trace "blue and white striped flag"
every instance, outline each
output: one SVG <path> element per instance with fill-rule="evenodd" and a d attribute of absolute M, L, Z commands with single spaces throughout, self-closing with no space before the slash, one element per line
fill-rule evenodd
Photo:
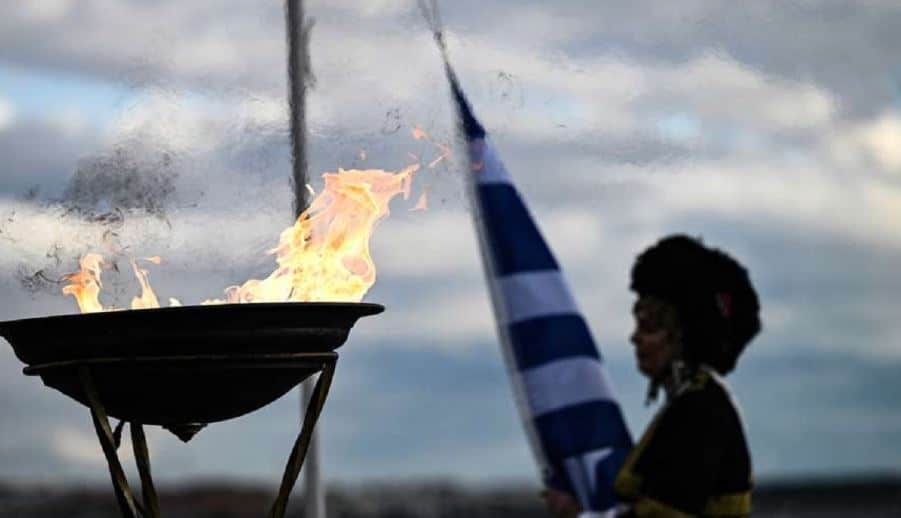
<path fill-rule="evenodd" d="M 480 123 L 474 116 L 452 69 L 445 62 L 448 77 L 470 153 L 473 203 L 477 233 L 506 366 L 530 443 L 547 485 L 574 494 L 585 509 L 600 514 L 614 514 L 616 505 L 613 489 L 614 478 L 633 444 L 604 368 L 604 361 L 568 287 L 559 265 Z"/>

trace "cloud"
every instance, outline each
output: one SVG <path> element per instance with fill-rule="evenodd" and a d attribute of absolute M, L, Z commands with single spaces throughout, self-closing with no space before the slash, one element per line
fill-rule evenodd
<path fill-rule="evenodd" d="M 0 98 L 0 132 L 1 132 L 9 128 L 15 121 L 15 110 L 12 104 L 8 99 Z"/>
<path fill-rule="evenodd" d="M 390 19 L 411 12 L 418 13 L 415 4 L 402 0 L 374 0 L 366 2 L 361 2 L 353 0 L 333 0 L 323 1 L 309 1 L 308 15 L 316 16 L 323 11 L 332 11 L 332 16 L 345 17 L 363 16 L 373 18 Z"/>
<path fill-rule="evenodd" d="M 77 167 L 79 159 L 85 155 L 100 149 L 103 145 L 102 139 L 92 132 L 73 133 L 62 129 L 57 125 L 46 120 L 19 119 L 4 131 L 0 131 L 0 155 L 2 159 L 0 166 L 0 197 L 23 196 L 31 190 L 36 189 L 44 196 L 51 197 L 58 196 L 65 188 L 71 175 Z"/>
<path fill-rule="evenodd" d="M 89 121 L 85 113 L 78 108 L 72 107 L 71 108 L 58 110 L 47 115 L 46 120 L 54 128 L 67 135 L 77 136 L 84 133 L 89 130 Z"/>
<path fill-rule="evenodd" d="M 830 93 L 816 84 L 785 79 L 748 66 L 723 53 L 705 53 L 684 62 L 671 63 L 649 62 L 613 54 L 570 59 L 564 63 L 552 56 L 523 54 L 519 49 L 489 41 L 472 53 L 464 52 L 464 79 L 475 78 L 469 85 L 477 109 L 485 120 L 502 122 L 500 130 L 520 138 L 538 142 L 550 140 L 584 139 L 588 132 L 597 132 L 607 138 L 625 137 L 635 139 L 657 134 L 663 124 L 677 116 L 697 127 L 687 134 L 700 144 L 737 147 L 743 135 L 765 139 L 797 133 L 815 134 L 829 127 L 837 116 L 837 103 Z M 490 85 L 509 83 L 520 99 L 516 106 L 492 96 Z"/>
<path fill-rule="evenodd" d="M 895 109 L 886 111 L 874 118 L 847 125 L 826 139 L 824 143 L 826 150 L 838 164 L 846 168 L 862 169 L 875 168 L 890 174 L 897 174 L 901 169 L 901 116 Z"/>
<path fill-rule="evenodd" d="M 885 81 L 853 82 L 852 77 L 885 77 L 887 59 L 898 45 L 891 21 L 897 8 L 890 3 L 868 3 L 866 8 L 847 13 L 841 5 L 786 8 L 775 2 L 758 2 L 753 6 L 725 9 L 716 1 L 682 2 L 676 10 L 612 4 L 600 8 L 577 0 L 548 5 L 536 2 L 520 2 L 515 10 L 502 3 L 459 2 L 443 10 L 450 33 L 458 34 L 468 61 L 471 48 L 479 54 L 497 44 L 520 50 L 519 56 L 542 56 L 573 68 L 599 54 L 650 64 L 687 63 L 714 50 L 780 81 L 812 83 L 843 98 L 842 109 L 871 112 L 872 105 L 886 102 L 893 95 Z M 112 80 L 164 82 L 195 82 L 212 89 L 251 88 L 272 93 L 284 91 L 284 41 L 281 5 L 253 5 L 236 2 L 156 2 L 145 5 L 121 4 L 92 0 L 79 3 L 79 10 L 64 17 L 34 17 L 28 4 L 6 6 L 4 21 L 4 53 L 7 59 L 31 64 L 40 63 L 95 73 Z M 318 72 L 376 63 L 390 68 L 382 77 L 394 77 L 395 61 L 406 62 L 405 78 L 420 69 L 415 62 L 381 57 L 421 54 L 435 60 L 425 34 L 413 2 L 313 2 L 307 7 L 310 15 L 320 20 L 314 32 L 314 58 Z M 783 123 L 796 121 L 792 113 L 800 109 L 816 114 L 822 110 L 821 101 L 809 97 L 800 107 L 785 106 L 768 115 Z M 612 79 L 621 83 L 624 78 L 613 73 L 594 83 L 599 95 Z M 856 56 L 838 67 L 834 55 Z M 517 64 L 515 60 L 495 61 L 498 68 Z M 393 40 L 410 43 L 398 53 Z M 363 47 L 353 42 L 362 38 L 370 43 Z"/>
<path fill-rule="evenodd" d="M 663 95 L 650 94 L 659 108 L 678 106 L 703 119 L 707 118 L 766 131 L 784 131 L 818 128 L 830 122 L 836 114 L 836 104 L 829 93 L 817 85 L 809 82 L 787 80 L 777 76 L 769 76 L 765 72 L 738 62 L 732 56 L 721 54 L 703 54 L 685 63 L 657 68 L 651 67 L 651 83 L 664 86 L 656 91 Z"/>
<path fill-rule="evenodd" d="M 66 427 L 61 427 L 53 431 L 51 442 L 53 450 L 60 458 L 62 462 L 78 465 L 87 465 L 93 467 L 103 467 L 106 463 L 97 438 L 87 430 L 83 430 Z M 120 460 L 128 460 L 130 450 L 123 448 L 120 454 Z"/>
<path fill-rule="evenodd" d="M 73 3 L 71 0 L 47 0 L 40 2 L 30 2 L 22 5 L 23 11 L 26 17 L 39 22 L 58 22 L 63 20 L 70 11 Z"/>
<path fill-rule="evenodd" d="M 875 363 L 898 360 L 897 270 L 901 249 L 898 233 L 901 117 L 896 108 L 897 5 L 868 1 L 866 8 L 763 2 L 739 6 L 692 0 L 673 6 L 585 2 L 458 2 L 444 9 L 452 57 L 469 95 L 556 253 L 593 330 L 634 408 L 640 407 L 644 382 L 631 376 L 628 273 L 635 254 L 668 232 L 687 232 L 732 252 L 748 266 L 762 297 L 765 331 L 748 351 L 751 370 L 736 381 L 752 397 L 751 440 L 794 461 L 790 445 L 812 403 L 838 397 L 846 387 L 861 387 Z M 71 270 L 79 253 L 97 248 L 127 256 L 162 255 L 165 263 L 150 270 L 159 295 L 194 302 L 217 295 L 225 286 L 272 271 L 273 259 L 263 253 L 292 220 L 282 5 L 226 1 L 128 3 L 84 0 L 77 10 L 64 1 L 37 17 L 29 3 L 9 3 L 0 18 L 0 59 L 23 67 L 91 77 L 126 99 L 108 127 L 80 122 L 100 119 L 92 112 L 61 108 L 53 117 L 29 117 L 15 95 L 0 103 L 0 285 L 4 302 L 0 319 L 75 311 L 73 303 L 53 289 L 28 292 L 19 272 Z M 327 449 L 355 477 L 444 472 L 466 477 L 471 460 L 491 455 L 492 476 L 519 476 L 531 467 L 512 408 L 485 432 L 478 422 L 510 402 L 495 346 L 494 327 L 456 157 L 454 165 L 422 173 L 414 190 L 427 187 L 432 207 L 427 213 L 407 213 L 402 202 L 378 228 L 372 244 L 380 278 L 367 300 L 386 304 L 387 313 L 357 323 L 338 375 L 332 428 L 339 439 Z M 440 142 L 453 141 L 452 115 L 438 56 L 412 2 L 308 2 L 316 21 L 312 48 L 317 87 L 309 93 L 311 183 L 318 188 L 318 174 L 350 166 L 394 168 L 436 152 L 430 144 L 410 140 L 409 127 L 420 123 Z M 29 403 L 4 402 L 18 422 L 63 424 L 60 434 L 25 437 L 21 427 L 4 421 L 0 459 L 25 458 L 16 444 L 32 441 L 47 451 L 28 473 L 78 473 L 93 452 L 69 402 L 45 403 L 40 385 L 22 377 L 10 352 L 4 360 L 4 391 Z M 297 416 L 290 400 L 251 420 L 224 425 L 225 435 L 202 433 L 188 454 L 166 440 L 160 443 L 162 471 L 178 476 L 246 466 L 256 477 L 270 473 L 260 458 L 224 458 L 252 433 L 287 451 L 294 432 L 273 422 Z M 68 214 L 57 204 L 74 177 L 91 195 L 83 199 L 89 217 Z M 882 408 L 840 415 L 873 418 L 875 445 L 897 427 Z M 108 271 L 112 300 L 130 298 L 136 288 L 125 267 L 119 281 Z M 151 212 L 139 201 L 160 174 L 172 183 Z M 794 385 L 817 388 L 790 400 L 772 427 L 772 395 L 792 394 Z M 91 220 L 111 204 L 123 206 L 120 220 Z M 863 391 L 861 402 L 891 391 L 887 375 L 880 386 Z M 768 472 L 785 470 L 786 463 L 765 452 L 762 464 Z M 842 353 L 855 360 L 823 367 L 813 360 Z M 817 409 L 816 423 L 835 425 L 827 409 Z M 849 381 L 839 390 L 831 384 L 847 365 Z M 803 465 L 829 467 L 806 449 Z M 399 434 L 396 422 L 418 425 L 412 436 Z M 850 466 L 881 465 L 872 453 Z M 465 445 L 447 432 L 469 429 Z M 272 449 L 265 454 L 275 467 L 284 459 Z M 639 411 L 629 411 L 632 424 L 647 420 Z M 89 172 L 117 173 L 116 181 Z M 435 457 L 436 448 L 456 453 Z"/>

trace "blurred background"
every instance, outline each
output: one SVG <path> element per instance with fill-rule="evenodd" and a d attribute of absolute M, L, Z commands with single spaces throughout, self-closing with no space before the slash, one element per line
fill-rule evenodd
<path fill-rule="evenodd" d="M 901 5 L 892 1 L 609 1 L 458 0 L 441 5 L 451 56 L 472 102 L 551 243 L 606 358 L 633 434 L 639 435 L 656 408 L 644 406 L 646 385 L 633 366 L 628 272 L 634 255 L 666 233 L 685 232 L 730 252 L 746 264 L 761 297 L 764 328 L 728 379 L 744 411 L 758 484 L 769 492 L 772 512 L 810 490 L 809 506 L 847 489 L 855 500 L 897 508 L 901 454 L 901 324 L 899 320 L 901 248 Z M 292 221 L 284 10 L 282 1 L 29 0 L 0 6 L 0 320 L 78 312 L 73 299 L 61 295 L 59 281 L 90 250 L 118 259 L 159 255 L 164 261 L 149 273 L 161 301 L 173 296 L 188 304 L 220 296 L 224 287 L 269 274 L 275 263 L 265 252 Z M 411 211 L 414 202 L 397 201 L 371 241 L 379 279 L 365 300 L 386 305 L 386 314 L 359 322 L 345 346 L 321 424 L 322 468 L 334 501 L 385 501 L 388 486 L 400 495 L 393 515 L 427 516 L 453 497 L 483 499 L 444 516 L 472 515 L 504 500 L 526 507 L 495 510 L 493 515 L 539 511 L 538 479 L 504 372 L 467 203 L 446 83 L 435 47 L 413 0 L 307 0 L 306 14 L 315 19 L 310 48 L 315 85 L 308 93 L 310 184 L 318 192 L 322 173 L 343 168 L 398 168 L 437 157 L 438 147 L 410 135 L 418 125 L 455 154 L 417 177 L 414 191 L 428 193 L 428 211 Z M 0 512 L 70 494 L 114 508 L 105 464 L 86 409 L 20 373 L 22 365 L 6 346 L 0 348 Z M 256 414 L 210 427 L 186 446 L 161 429 L 147 430 L 156 480 L 167 491 L 212 491 L 229 486 L 250 500 L 273 493 L 300 421 L 295 391 Z M 127 268 L 105 274 L 107 303 L 125 305 L 138 290 Z"/>

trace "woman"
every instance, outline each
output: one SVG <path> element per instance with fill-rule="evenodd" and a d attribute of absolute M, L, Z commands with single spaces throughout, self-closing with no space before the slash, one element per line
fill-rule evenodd
<path fill-rule="evenodd" d="M 666 393 L 666 401 L 626 460 L 616 479 L 615 490 L 622 501 L 628 504 L 627 517 L 747 516 L 750 512 L 752 480 L 751 462 L 741 417 L 721 377 L 733 370 L 739 355 L 760 329 L 758 300 L 745 268 L 721 251 L 707 248 L 698 240 L 682 235 L 673 235 L 665 238 L 639 255 L 632 269 L 631 289 L 639 296 L 634 306 L 635 328 L 632 337 L 639 371 L 649 379 L 648 402 L 653 401 L 661 389 Z M 557 516 L 576 516 L 580 510 L 574 499 L 562 493 L 550 491 L 544 495 L 550 511 Z"/>

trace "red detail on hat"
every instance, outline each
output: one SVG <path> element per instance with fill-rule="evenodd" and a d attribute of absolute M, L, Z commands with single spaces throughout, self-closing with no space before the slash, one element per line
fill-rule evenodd
<path fill-rule="evenodd" d="M 732 298 L 731 293 L 725 292 L 718 292 L 716 295 L 716 300 L 718 308 L 722 316 L 729 319 L 732 315 Z"/>

